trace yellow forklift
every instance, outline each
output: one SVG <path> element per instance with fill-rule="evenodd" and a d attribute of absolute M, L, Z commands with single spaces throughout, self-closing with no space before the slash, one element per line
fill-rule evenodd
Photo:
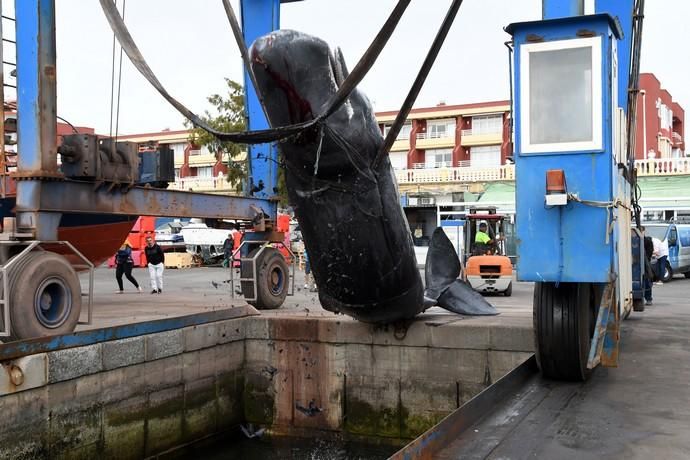
<path fill-rule="evenodd" d="M 506 296 L 512 296 L 512 288 L 513 268 L 510 260 L 506 253 L 506 246 L 502 236 L 504 232 L 503 224 L 505 216 L 496 213 L 496 207 L 472 207 L 466 216 L 465 235 L 465 277 L 473 289 L 483 294 L 494 293 L 502 293 Z"/>

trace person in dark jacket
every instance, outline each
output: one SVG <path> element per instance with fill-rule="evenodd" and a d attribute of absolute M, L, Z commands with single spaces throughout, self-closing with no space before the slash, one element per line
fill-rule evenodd
<path fill-rule="evenodd" d="M 115 257 L 116 267 L 116 279 L 119 287 L 118 294 L 124 293 L 122 276 L 124 275 L 128 279 L 141 294 L 142 290 L 137 281 L 132 275 L 132 271 L 134 263 L 132 257 L 132 252 L 128 241 L 126 241 L 117 252 Z"/>
<path fill-rule="evenodd" d="M 643 275 L 644 283 L 644 298 L 647 305 L 652 305 L 652 283 L 654 275 L 654 270 L 652 269 L 651 260 L 654 249 L 654 245 L 651 237 L 646 235 L 645 229 L 642 225 L 640 229 L 642 232 L 644 244 L 645 264 L 644 277 Z"/>
<path fill-rule="evenodd" d="M 151 287 L 151 294 L 162 293 L 163 285 L 164 259 L 164 253 L 162 249 L 158 244 L 154 242 L 152 237 L 148 236 L 146 240 L 145 254 L 147 259 L 149 271 Z"/>
<path fill-rule="evenodd" d="M 232 258 L 232 254 L 234 250 L 234 235 L 232 230 L 228 235 L 224 242 L 223 247 L 224 259 L 221 267 L 230 267 L 230 259 Z"/>

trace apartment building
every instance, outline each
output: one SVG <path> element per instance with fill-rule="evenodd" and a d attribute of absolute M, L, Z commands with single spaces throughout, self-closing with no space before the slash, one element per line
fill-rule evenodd
<path fill-rule="evenodd" d="M 439 104 L 435 107 L 412 109 L 407 120 L 400 131 L 390 153 L 391 163 L 395 169 L 425 169 L 459 167 L 495 167 L 505 164 L 512 152 L 510 132 L 510 101 L 493 101 L 484 103 L 456 105 Z M 376 112 L 376 118 L 384 136 L 386 136 L 398 112 Z"/>
<path fill-rule="evenodd" d="M 638 96 L 637 109 L 636 159 L 657 159 L 680 158 L 685 157 L 684 128 L 684 109 L 674 100 L 669 92 L 661 86 L 660 82 L 653 73 L 642 73 L 640 77 L 640 91 Z"/>

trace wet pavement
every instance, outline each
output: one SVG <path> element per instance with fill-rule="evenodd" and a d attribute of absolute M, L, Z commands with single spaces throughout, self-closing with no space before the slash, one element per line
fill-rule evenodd
<path fill-rule="evenodd" d="M 534 458 L 557 459 L 690 459 L 690 320 L 690 280 L 681 276 L 662 286 L 653 286 L 654 303 L 642 313 L 635 313 L 622 324 L 622 335 L 618 368 L 597 368 L 588 382 L 582 383 L 555 382 L 536 377 L 515 391 L 515 396 L 497 406 L 496 410 L 446 447 L 437 457 L 443 459 L 467 458 L 478 459 L 530 459 Z"/>
<path fill-rule="evenodd" d="M 95 270 L 94 283 L 93 325 L 79 325 L 77 331 L 186 315 L 230 308 L 247 304 L 241 294 L 232 295 L 229 269 L 207 267 L 180 269 L 166 269 L 164 273 L 164 288 L 162 294 L 151 294 L 147 269 L 137 268 L 132 271 L 142 288 L 142 293 L 137 292 L 128 280 L 124 279 L 124 293 L 118 295 L 114 269 L 102 267 Z M 472 317 L 472 320 L 490 325 L 500 323 L 524 325 L 531 322 L 532 308 L 532 283 L 514 283 L 512 297 L 498 295 L 486 298 L 498 308 L 501 314 L 495 317 Z M 263 315 L 278 316 L 293 315 L 309 317 L 322 316 L 334 317 L 333 313 L 324 310 L 319 303 L 318 294 L 304 288 L 304 273 L 296 269 L 294 295 L 288 296 L 281 309 L 261 311 Z M 434 306 L 418 317 L 446 321 L 454 321 L 464 318 Z M 80 276 L 83 291 L 87 289 L 88 276 L 84 273 Z M 81 319 L 86 320 L 86 303 L 84 298 Z M 235 290 L 239 292 L 239 282 L 235 281 Z M 240 275 L 235 270 L 235 280 Z"/>

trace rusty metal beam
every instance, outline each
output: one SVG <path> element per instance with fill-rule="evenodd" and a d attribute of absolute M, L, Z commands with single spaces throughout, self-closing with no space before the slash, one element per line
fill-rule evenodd
<path fill-rule="evenodd" d="M 128 190 L 109 189 L 105 184 L 98 188 L 94 183 L 74 181 L 60 181 L 58 182 L 43 182 L 37 192 L 40 196 L 37 209 L 22 208 L 22 211 L 37 211 L 57 213 L 74 213 L 157 216 L 164 217 L 189 217 L 251 220 L 256 216 L 258 208 L 269 215 L 276 210 L 277 202 L 256 198 L 228 196 L 140 187 L 135 187 Z"/>
<path fill-rule="evenodd" d="M 535 356 L 533 355 L 527 360 L 466 403 L 389 458 L 389 460 L 430 460 L 436 457 L 441 450 L 459 437 L 465 431 L 491 411 L 507 397 L 517 393 L 524 383 L 537 372 Z"/>

